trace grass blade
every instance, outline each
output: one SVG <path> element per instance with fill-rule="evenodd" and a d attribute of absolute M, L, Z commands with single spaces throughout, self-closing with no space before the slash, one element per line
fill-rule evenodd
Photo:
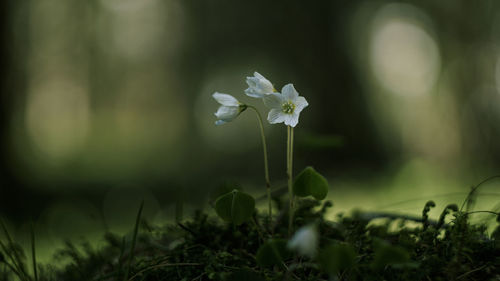
<path fill-rule="evenodd" d="M 17 253 L 16 249 L 14 248 L 14 244 L 12 239 L 3 221 L 3 220 L 0 219 L 0 225 L 7 239 L 7 241 L 12 248 L 12 250 L 13 254 L 11 254 L 5 244 L 1 243 L 1 241 L 0 240 L 0 245 L 4 251 L 8 255 L 12 262 L 14 267 L 17 269 L 17 274 L 21 280 L 27 280 L 29 281 L 30 279 L 28 275 L 25 271 L 23 266 L 22 265 L 22 261 Z"/>
<path fill-rule="evenodd" d="M 120 254 L 118 260 L 118 272 L 117 279 L 120 279 L 121 276 L 123 272 L 122 273 L 123 264 L 122 259 L 123 261 L 123 257 L 125 250 L 126 240 L 125 235 L 122 239 L 122 243 L 120 249 Z"/>
<path fill-rule="evenodd" d="M 134 230 L 131 246 L 127 266 L 123 280 L 126 281 L 128 280 L 128 276 L 130 269 L 136 242 L 138 231 L 141 216 L 144 204 L 144 201 L 142 201 L 137 214 Z"/>
<path fill-rule="evenodd" d="M 32 223 L 31 228 L 31 241 L 32 259 L 33 266 L 34 280 L 37 281 L 38 281 L 37 264 L 36 260 L 35 241 L 34 227 Z"/>

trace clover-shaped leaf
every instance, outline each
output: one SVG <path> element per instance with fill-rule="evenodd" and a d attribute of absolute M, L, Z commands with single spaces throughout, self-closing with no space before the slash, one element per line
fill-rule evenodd
<path fill-rule="evenodd" d="M 249 195 L 235 189 L 228 193 L 221 196 L 216 200 L 215 204 L 215 208 L 217 215 L 226 221 L 238 225 L 242 223 L 251 218 L 255 208 L 255 201 L 253 197 Z"/>
<path fill-rule="evenodd" d="M 293 190 L 294 194 L 300 197 L 306 197 L 310 195 L 317 199 L 317 200 L 321 200 L 325 198 L 328 192 L 329 186 L 327 180 L 320 174 L 311 167 L 306 167 L 296 178 L 293 186 Z"/>

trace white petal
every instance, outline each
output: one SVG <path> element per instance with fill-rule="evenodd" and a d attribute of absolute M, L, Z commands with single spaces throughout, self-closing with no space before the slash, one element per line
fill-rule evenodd
<path fill-rule="evenodd" d="M 254 72 L 254 77 L 247 77 L 246 80 L 247 85 L 248 84 L 249 88 L 245 90 L 245 92 L 248 96 L 257 98 L 261 98 L 273 92 L 274 92 L 274 88 L 271 82 L 268 80 L 263 76 L 257 72 Z"/>
<path fill-rule="evenodd" d="M 262 98 L 265 96 L 259 92 L 261 91 L 256 91 L 256 89 L 251 87 L 249 87 L 249 88 L 245 90 L 245 94 L 248 96 L 256 98 Z"/>
<path fill-rule="evenodd" d="M 299 115 L 300 114 L 295 112 L 292 114 L 286 114 L 285 113 L 286 117 L 284 121 L 285 125 L 290 125 L 288 126 L 295 127 L 298 123 Z"/>
<path fill-rule="evenodd" d="M 294 103 L 296 107 L 294 112 L 300 113 L 304 108 L 308 106 L 308 103 L 304 97 L 300 96 L 298 96 Z"/>
<path fill-rule="evenodd" d="M 261 79 L 258 84 L 258 87 L 260 91 L 264 94 L 274 93 L 274 88 L 271 82 L 266 79 Z"/>
<path fill-rule="evenodd" d="M 258 72 L 254 72 L 254 77 L 258 79 L 259 83 L 263 86 L 268 87 L 270 87 L 271 93 L 274 88 L 271 82 L 259 73 Z"/>
<path fill-rule="evenodd" d="M 270 124 L 274 124 L 284 122 L 286 116 L 282 113 L 280 109 L 271 109 L 268 115 L 268 121 Z"/>
<path fill-rule="evenodd" d="M 281 94 L 277 93 L 271 93 L 267 95 L 263 98 L 263 100 L 264 104 L 269 108 L 273 108 L 281 110 L 282 104 L 282 98 Z"/>
<path fill-rule="evenodd" d="M 268 80 L 266 78 L 259 73 L 258 72 L 254 72 L 254 77 L 261 79 L 265 79 Z"/>
<path fill-rule="evenodd" d="M 235 98 L 232 96 L 228 94 L 220 93 L 217 92 L 212 95 L 215 100 L 221 104 L 225 106 L 237 106 L 239 105 L 239 101 Z"/>
<path fill-rule="evenodd" d="M 309 225 L 310 226 L 305 226 L 299 229 L 287 243 L 287 248 L 296 250 L 302 255 L 308 256 L 312 258 L 316 255 L 318 246 L 319 235 L 317 230 L 315 226 Z"/>
<path fill-rule="evenodd" d="M 283 95 L 285 99 L 293 101 L 299 96 L 299 94 L 295 89 L 293 85 L 294 84 L 286 84 L 282 89 L 282 95 Z"/>
<path fill-rule="evenodd" d="M 248 86 L 252 88 L 252 87 L 256 87 L 259 81 L 259 78 L 251 77 L 246 77 L 246 82 L 248 85 Z"/>
<path fill-rule="evenodd" d="M 237 117 L 240 112 L 240 110 L 238 106 L 220 106 L 218 110 L 215 114 L 215 116 L 219 119 L 227 122 L 232 120 Z"/>
<path fill-rule="evenodd" d="M 216 126 L 218 126 L 228 123 L 225 121 L 221 120 L 217 120 L 215 123 Z"/>

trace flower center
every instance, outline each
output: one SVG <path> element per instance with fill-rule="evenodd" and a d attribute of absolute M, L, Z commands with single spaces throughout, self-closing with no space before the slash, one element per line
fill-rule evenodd
<path fill-rule="evenodd" d="M 286 114 L 291 114 L 293 113 L 296 106 L 291 101 L 287 101 L 289 102 L 282 104 L 282 112 Z"/>

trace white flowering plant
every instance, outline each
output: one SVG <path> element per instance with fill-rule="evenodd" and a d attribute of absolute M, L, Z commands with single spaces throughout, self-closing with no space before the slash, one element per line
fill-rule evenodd
<path fill-rule="evenodd" d="M 215 92 L 212 96 L 220 105 L 215 115 L 217 119 L 214 124 L 219 125 L 234 121 L 241 113 L 250 108 L 255 112 L 259 122 L 264 154 L 264 168 L 268 205 L 268 213 L 267 226 L 269 239 L 262 245 L 257 254 L 257 259 L 263 266 L 277 263 L 293 251 L 311 259 L 315 258 L 320 234 L 314 224 L 301 228 L 293 235 L 294 224 L 295 196 L 304 197 L 311 196 L 317 200 L 324 200 L 328 192 L 328 184 L 325 178 L 311 167 L 307 167 L 293 180 L 293 149 L 294 129 L 299 123 L 300 114 L 309 104 L 305 97 L 301 96 L 292 83 L 285 84 L 279 93 L 269 79 L 255 71 L 253 76 L 245 78 L 248 88 L 243 91 L 249 97 L 260 99 L 269 110 L 267 114 L 267 122 L 272 125 L 283 123 L 287 130 L 287 164 L 288 208 L 282 211 L 288 215 L 288 236 L 291 240 L 276 239 L 274 231 L 277 221 L 283 218 L 283 214 L 278 214 L 276 218 L 273 218 L 271 194 L 272 186 L 269 177 L 267 148 L 262 116 L 255 106 L 241 102 L 231 95 Z M 236 189 L 220 196 L 215 202 L 215 209 L 220 218 L 236 226 L 250 220 L 254 223 L 258 223 L 253 215 L 255 207 L 255 199 L 250 195 Z M 269 261 L 269 256 L 273 257 Z"/>

